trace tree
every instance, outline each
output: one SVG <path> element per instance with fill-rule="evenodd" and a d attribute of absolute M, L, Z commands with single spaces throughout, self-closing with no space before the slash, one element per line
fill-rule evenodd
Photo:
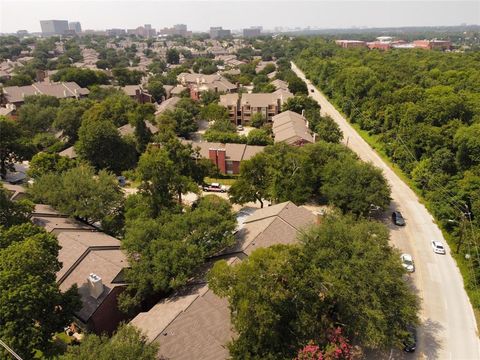
<path fill-rule="evenodd" d="M 252 145 L 259 145 L 264 146 L 273 144 L 273 140 L 269 133 L 266 130 L 262 129 L 253 129 L 248 133 L 247 138 L 247 144 Z"/>
<path fill-rule="evenodd" d="M 463 127 L 458 130 L 455 136 L 455 144 L 457 148 L 457 152 L 456 157 L 458 166 L 462 169 L 467 169 L 473 166 L 480 164 L 480 124 L 476 123 L 468 127 Z"/>
<path fill-rule="evenodd" d="M 257 112 L 253 114 L 251 120 L 251 125 L 256 128 L 260 128 L 266 123 L 266 119 L 265 118 L 261 112 Z"/>
<path fill-rule="evenodd" d="M 131 112 L 136 112 L 140 105 L 125 94 L 117 91 L 112 92 L 109 88 L 105 93 L 100 92 L 96 92 L 95 99 L 102 100 L 91 107 L 83 114 L 83 119 L 96 120 L 107 120 L 113 123 L 117 128 L 128 123 Z"/>
<path fill-rule="evenodd" d="M 217 103 L 219 101 L 220 97 L 220 93 L 217 92 L 212 90 L 208 90 L 203 92 L 202 91 L 200 102 L 205 106 L 213 103 Z"/>
<path fill-rule="evenodd" d="M 342 329 L 339 327 L 327 331 L 326 337 L 328 342 L 324 347 L 324 349 L 312 342 L 308 344 L 299 351 L 295 360 L 353 360 L 354 358 L 351 346 L 346 338 L 342 334 Z"/>
<path fill-rule="evenodd" d="M 117 129 L 111 121 L 105 120 L 91 120 L 87 118 L 83 120 L 82 124 L 79 130 L 79 139 L 75 145 L 75 149 L 80 158 L 86 160 L 97 169 L 107 169 L 117 173 L 132 168 L 136 161 L 136 156 L 135 145 L 128 142 L 121 137 Z"/>
<path fill-rule="evenodd" d="M 318 136 L 318 139 L 328 142 L 335 143 L 340 143 L 343 137 L 343 133 L 337 123 L 330 117 L 326 116 L 327 117 L 321 117 L 321 119 L 315 127 L 315 131 Z"/>
<path fill-rule="evenodd" d="M 335 214 L 324 217 L 321 225 L 307 230 L 301 236 L 301 243 L 297 245 L 279 245 L 258 249 L 239 264 L 229 265 L 224 261 L 217 262 L 208 276 L 209 286 L 214 293 L 229 300 L 233 325 L 238 335 L 229 345 L 230 355 L 235 359 L 291 359 L 299 349 L 310 341 L 323 347 L 331 343 L 327 335 L 339 324 L 344 324 L 342 331 L 353 342 L 368 348 L 381 348 L 400 347 L 408 325 L 417 323 L 418 301 L 402 278 L 405 272 L 395 251 L 388 244 L 388 230 L 382 224 L 366 221 L 356 221 L 351 218 Z"/>
<path fill-rule="evenodd" d="M 59 69 L 56 73 L 51 76 L 51 80 L 58 82 L 58 81 L 67 82 L 73 82 L 77 83 L 81 87 L 87 87 L 93 85 L 106 84 L 110 83 L 107 74 L 101 71 L 96 71 L 89 69 L 85 69 L 74 67 L 67 67 L 65 68 Z"/>
<path fill-rule="evenodd" d="M 113 70 L 113 74 L 115 79 L 118 83 L 121 86 L 132 85 L 136 85 L 140 83 L 142 78 L 144 74 L 142 71 L 134 70 L 128 70 L 130 69 L 119 67 L 121 68 L 114 68 Z"/>
<path fill-rule="evenodd" d="M 282 111 L 286 111 L 288 110 L 296 112 L 301 114 L 304 109 L 305 111 L 313 109 L 314 110 L 320 110 L 320 105 L 316 101 L 311 98 L 307 96 L 295 96 L 290 98 L 284 103 L 282 107 Z"/>
<path fill-rule="evenodd" d="M 62 101 L 57 111 L 56 117 L 53 123 L 53 127 L 57 130 L 62 131 L 62 136 L 67 138 L 69 144 L 73 144 L 78 138 L 78 131 L 81 125 L 84 112 L 93 104 L 90 101 L 82 100 L 67 99 L 67 100 Z"/>
<path fill-rule="evenodd" d="M 373 207 L 378 207 L 383 210 L 390 204 L 390 189 L 380 169 L 375 168 L 372 164 L 360 162 L 347 157 L 346 159 L 332 161 L 325 166 L 324 171 L 324 182 L 320 190 L 323 195 L 332 203 L 340 208 L 343 212 L 366 216 Z"/>
<path fill-rule="evenodd" d="M 56 273 L 61 269 L 61 264 L 57 259 L 59 246 L 55 237 L 29 223 L 18 227 L 13 227 L 8 230 L 0 229 L 0 235 L 2 246 L 8 245 L 0 249 L 0 338 L 24 358 L 33 358 L 35 350 L 41 350 L 47 354 L 51 348 L 53 335 L 73 320 L 73 312 L 79 310 L 80 306 L 76 285 L 62 294 L 56 281 Z M 8 356 L 3 348 L 0 352 L 3 356 Z M 9 243 L 4 241 L 9 238 L 15 241 Z"/>
<path fill-rule="evenodd" d="M 54 96 L 40 95 L 36 95 L 32 96 L 26 96 L 25 103 L 18 111 L 18 120 L 21 127 L 27 132 L 33 135 L 39 132 L 44 132 L 50 129 L 56 116 L 57 108 L 59 104 L 58 100 Z"/>
<path fill-rule="evenodd" d="M 35 182 L 30 192 L 35 201 L 43 202 L 51 205 L 59 211 L 70 216 L 79 218 L 91 224 L 101 221 L 109 215 L 115 212 L 123 203 L 123 194 L 119 187 L 116 177 L 104 171 L 100 171 L 97 175 L 91 167 L 84 165 L 79 166 L 68 170 L 60 174 L 51 172 L 41 176 Z"/>
<path fill-rule="evenodd" d="M 166 60 L 168 64 L 179 64 L 180 57 L 179 54 L 178 50 L 174 49 L 176 48 L 170 48 L 172 49 L 168 49 L 166 55 Z"/>
<path fill-rule="evenodd" d="M 157 102 L 161 102 L 166 96 L 166 92 L 163 83 L 157 80 L 153 80 L 155 81 L 150 81 L 147 86 L 147 88 L 148 92 L 152 95 L 153 99 Z"/>
<path fill-rule="evenodd" d="M 132 325 L 121 325 L 111 339 L 106 336 L 98 336 L 94 334 L 87 334 L 79 346 L 72 346 L 68 347 L 67 351 L 64 355 L 60 356 L 60 360 L 89 360 L 94 353 L 97 360 L 155 360 L 157 357 L 158 347 L 158 343 L 148 341 L 147 337 Z"/>
<path fill-rule="evenodd" d="M 234 242 L 233 232 L 237 223 L 229 202 L 214 195 L 198 199 L 197 203 L 181 212 L 172 212 L 164 211 L 156 219 L 145 216 L 144 212 L 136 210 L 134 218 L 127 216 L 127 229 L 123 245 L 129 256 L 131 267 L 126 273 L 129 283 L 126 291 L 122 293 L 120 302 L 123 309 L 128 310 L 136 307 L 148 297 L 176 289 L 186 284 L 207 258 L 216 254 Z M 127 210 L 127 215 L 134 214 Z"/>
<path fill-rule="evenodd" d="M 198 125 L 193 115 L 189 112 L 181 108 L 176 108 L 172 110 L 167 110 L 163 112 L 157 120 L 160 126 L 172 128 L 177 135 L 181 137 L 188 138 L 190 133 L 194 132 L 198 129 Z"/>
<path fill-rule="evenodd" d="M 236 182 L 231 187 L 229 190 L 229 196 L 231 201 L 235 203 L 242 204 L 252 201 L 254 202 L 259 201 L 262 209 L 264 205 L 264 200 L 268 195 L 267 189 L 269 184 L 268 179 L 268 159 L 264 154 L 260 154 L 253 157 L 249 160 L 243 161 L 240 166 L 240 175 Z"/>
<path fill-rule="evenodd" d="M 14 171 L 14 164 L 27 158 L 31 151 L 23 132 L 18 125 L 18 123 L 3 116 L 0 116 L 0 176 L 4 178 L 7 174 L 7 170 Z"/>
<path fill-rule="evenodd" d="M 40 152 L 33 156 L 30 162 L 28 171 L 28 175 L 33 179 L 37 179 L 44 175 L 52 172 L 58 174 L 68 170 L 76 166 L 77 162 L 73 159 L 55 154 Z"/>
<path fill-rule="evenodd" d="M 30 219 L 34 206 L 29 200 L 11 201 L 8 193 L 6 189 L 0 184 L 0 230 L 2 226 L 9 227 L 15 225 L 21 224 L 26 222 Z"/>
<path fill-rule="evenodd" d="M 224 121 L 229 119 L 228 110 L 224 106 L 214 103 L 210 103 L 202 108 L 200 112 L 200 116 L 201 118 L 210 122 Z M 215 130 L 226 131 L 224 130 L 220 130 L 219 128 L 215 128 Z M 233 131 L 235 131 L 234 125 L 233 127 Z"/>
<path fill-rule="evenodd" d="M 288 87 L 290 91 L 291 92 L 295 95 L 300 94 L 304 95 L 308 95 L 308 89 L 306 84 L 299 77 L 295 75 L 295 76 L 288 79 Z"/>

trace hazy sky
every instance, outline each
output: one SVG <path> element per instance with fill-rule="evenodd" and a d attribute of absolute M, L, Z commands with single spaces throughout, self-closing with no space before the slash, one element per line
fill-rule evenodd
<path fill-rule="evenodd" d="M 85 1 L 63 0 L 54 1 L 32 0 L 0 0 L 0 32 L 14 32 L 20 29 L 31 31 L 40 31 L 39 20 L 62 19 L 73 21 L 80 21 L 83 29 L 132 28 L 148 23 L 158 29 L 178 23 L 184 23 L 194 30 L 206 30 L 211 26 L 221 26 L 225 28 L 234 29 L 258 25 L 268 28 L 279 26 L 288 27 L 312 27 L 331 28 L 421 26 L 473 24 L 480 24 L 480 0 L 471 1 L 449 0 L 417 1 L 396 1 L 388 0 L 366 1 L 356 0 L 344 1 L 340 0 L 332 1 L 315 0 L 311 1 L 284 1 L 265 0 L 261 1 L 243 0 L 204 1 L 160 0 Z"/>

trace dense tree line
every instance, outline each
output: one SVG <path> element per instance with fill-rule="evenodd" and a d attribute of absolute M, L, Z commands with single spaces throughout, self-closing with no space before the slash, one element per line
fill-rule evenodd
<path fill-rule="evenodd" d="M 343 49 L 319 39 L 311 39 L 309 45 L 296 58 L 297 63 L 314 83 L 355 123 L 370 134 L 381 146 L 385 152 L 415 183 L 427 200 L 440 223 L 460 241 L 479 244 L 478 231 L 480 224 L 480 159 L 479 125 L 480 117 L 480 71 L 477 65 L 480 59 L 479 52 L 454 53 L 416 50 L 393 50 L 385 52 L 351 49 Z M 472 231 L 463 231 L 461 223 L 471 220 L 474 227 Z M 474 259 L 472 265 L 479 277 L 480 273 L 479 261 L 473 253 Z M 480 295 L 471 299 L 476 307 L 480 306 Z"/>
<path fill-rule="evenodd" d="M 373 207 L 385 208 L 390 202 L 390 190 L 381 172 L 372 165 L 358 160 L 354 154 L 343 145 L 321 142 L 301 147 L 294 147 L 281 143 L 265 148 L 264 152 L 255 155 L 252 159 L 242 162 L 238 179 L 231 188 L 229 193 L 232 201 L 242 204 L 251 201 L 258 201 L 263 205 L 264 199 L 275 203 L 289 201 L 299 204 L 314 200 L 318 202 L 335 205 L 346 213 L 352 213 L 359 216 L 367 216 Z"/>

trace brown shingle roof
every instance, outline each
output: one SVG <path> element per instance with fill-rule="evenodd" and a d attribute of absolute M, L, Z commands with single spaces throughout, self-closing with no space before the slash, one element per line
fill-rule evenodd
<path fill-rule="evenodd" d="M 5 87 L 3 90 L 5 97 L 8 103 L 15 103 L 24 102 L 24 97 L 32 95 L 46 95 L 53 96 L 60 99 L 65 98 L 70 98 L 82 96 L 89 94 L 89 90 L 85 88 L 82 88 L 74 82 L 49 83 L 47 82 L 38 82 L 31 85 L 23 86 L 17 86 Z"/>
<path fill-rule="evenodd" d="M 128 123 L 128 124 L 122 126 L 118 128 L 117 129 L 122 136 L 130 135 L 134 135 L 135 129 L 132 125 Z M 152 134 L 155 134 L 159 131 L 158 127 L 153 124 L 149 121 L 148 120 L 144 122 L 146 126 L 149 129 Z"/>
<path fill-rule="evenodd" d="M 226 345 L 235 335 L 231 325 L 228 301 L 215 295 L 206 284 L 198 284 L 189 286 L 181 292 L 161 301 L 149 311 L 138 315 L 131 323 L 145 332 L 150 340 L 154 340 L 160 344 L 159 356 L 167 359 L 184 360 L 196 359 L 201 360 L 221 360 L 229 358 L 229 353 Z M 311 212 L 290 202 L 286 202 L 257 210 L 245 220 L 243 227 L 237 234 L 239 243 L 229 251 L 242 251 L 247 255 L 257 248 L 278 244 L 290 244 L 295 242 L 299 231 L 313 222 L 314 216 Z M 234 255 L 228 259 L 229 264 L 237 263 L 242 258 Z"/>
<path fill-rule="evenodd" d="M 306 119 L 301 115 L 291 111 L 287 111 L 272 117 L 273 124 L 272 129 L 275 141 L 276 142 L 284 142 L 288 144 L 292 144 L 300 140 L 307 142 L 313 143 L 314 141 L 312 134 L 307 125 Z"/>

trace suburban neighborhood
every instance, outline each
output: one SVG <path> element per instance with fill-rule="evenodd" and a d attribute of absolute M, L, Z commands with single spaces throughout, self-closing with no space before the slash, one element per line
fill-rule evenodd
<path fill-rule="evenodd" d="M 477 318 L 480 310 L 479 269 L 480 221 L 479 24 L 356 27 L 353 23 L 329 27 L 291 25 L 292 10 L 307 15 L 320 9 L 315 2 L 278 2 L 263 26 L 224 9 L 246 9 L 247 3 L 222 4 L 182 2 L 174 12 L 166 2 L 161 9 L 183 22 L 178 24 L 153 14 L 161 2 L 150 3 L 152 14 L 120 24 L 120 10 L 135 13 L 140 10 L 122 1 L 101 26 L 68 9 L 70 20 L 38 18 L 34 24 L 0 25 L 0 359 L 197 360 L 256 359 L 332 360 L 383 359 L 480 359 Z M 191 15 L 208 10 L 218 16 L 207 19 Z M 271 21 L 282 18 L 286 24 L 273 26 Z M 99 12 L 107 6 L 92 1 Z M 337 18 L 348 5 L 338 5 Z M 1 5 L 0 10 L 14 8 L 13 4 Z"/>

